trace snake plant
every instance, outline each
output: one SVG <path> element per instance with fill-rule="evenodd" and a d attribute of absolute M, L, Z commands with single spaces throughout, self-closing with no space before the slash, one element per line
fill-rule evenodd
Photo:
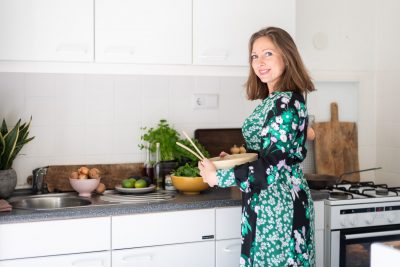
<path fill-rule="evenodd" d="M 29 129 L 32 117 L 29 122 L 21 124 L 21 118 L 13 128 L 8 129 L 8 128 L 4 118 L 0 128 L 0 170 L 7 170 L 11 168 L 14 160 L 24 145 L 31 141 L 35 137 L 29 137 Z"/>

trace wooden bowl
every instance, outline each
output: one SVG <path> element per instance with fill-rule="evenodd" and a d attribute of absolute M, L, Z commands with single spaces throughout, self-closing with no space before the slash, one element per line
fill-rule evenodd
<path fill-rule="evenodd" d="M 255 161 L 258 157 L 258 153 L 244 153 L 240 154 L 236 154 L 228 155 L 224 157 L 215 157 L 209 159 L 214 163 L 214 164 L 217 169 L 226 169 L 249 162 Z"/>
<path fill-rule="evenodd" d="M 209 188 L 208 184 L 203 182 L 203 178 L 201 177 L 191 177 L 173 176 L 172 174 L 171 179 L 172 177 L 172 183 L 175 188 L 184 194 L 191 195 L 195 195 L 200 193 L 200 192 Z"/>

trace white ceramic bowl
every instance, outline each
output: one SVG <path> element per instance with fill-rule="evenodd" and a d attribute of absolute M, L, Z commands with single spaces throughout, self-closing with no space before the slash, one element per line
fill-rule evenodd
<path fill-rule="evenodd" d="M 217 169 L 226 169 L 249 162 L 255 161 L 258 157 L 258 153 L 244 153 L 242 154 L 236 154 L 228 155 L 224 157 L 216 157 L 210 158 L 211 162 L 212 160 Z"/>
<path fill-rule="evenodd" d="M 97 188 L 100 182 L 100 178 L 98 179 L 75 179 L 69 178 L 70 183 L 73 189 L 79 193 L 79 196 L 84 197 L 90 197 L 92 192 Z"/>

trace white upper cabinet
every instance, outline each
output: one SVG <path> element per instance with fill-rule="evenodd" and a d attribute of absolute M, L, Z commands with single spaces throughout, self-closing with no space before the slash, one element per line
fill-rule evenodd
<path fill-rule="evenodd" d="M 286 29 L 294 38 L 295 26 L 295 0 L 281 0 L 283 1 L 270 0 L 193 0 L 193 63 L 200 65 L 248 65 L 248 42 L 251 34 L 264 27 L 271 26 L 276 26 Z"/>
<path fill-rule="evenodd" d="M 93 48 L 94 44 L 93 31 L 93 0 L 0 0 L 0 60 L 12 61 L 16 60 L 33 61 L 67 61 L 84 62 L 93 61 Z"/>
<path fill-rule="evenodd" d="M 192 48 L 192 5 L 190 0 L 149 0 L 143 1 L 121 0 L 96 0 L 95 11 L 95 37 L 96 49 L 95 58 L 96 62 L 124 63 L 181 64 L 191 64 Z"/>

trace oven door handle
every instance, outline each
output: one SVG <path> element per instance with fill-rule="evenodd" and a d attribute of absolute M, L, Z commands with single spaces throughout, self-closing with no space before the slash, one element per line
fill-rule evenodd
<path fill-rule="evenodd" d="M 395 230 L 393 231 L 392 231 L 374 232 L 370 233 L 354 234 L 344 235 L 344 238 L 347 240 L 363 238 L 376 237 L 387 236 L 396 235 L 400 235 L 400 230 Z"/>

